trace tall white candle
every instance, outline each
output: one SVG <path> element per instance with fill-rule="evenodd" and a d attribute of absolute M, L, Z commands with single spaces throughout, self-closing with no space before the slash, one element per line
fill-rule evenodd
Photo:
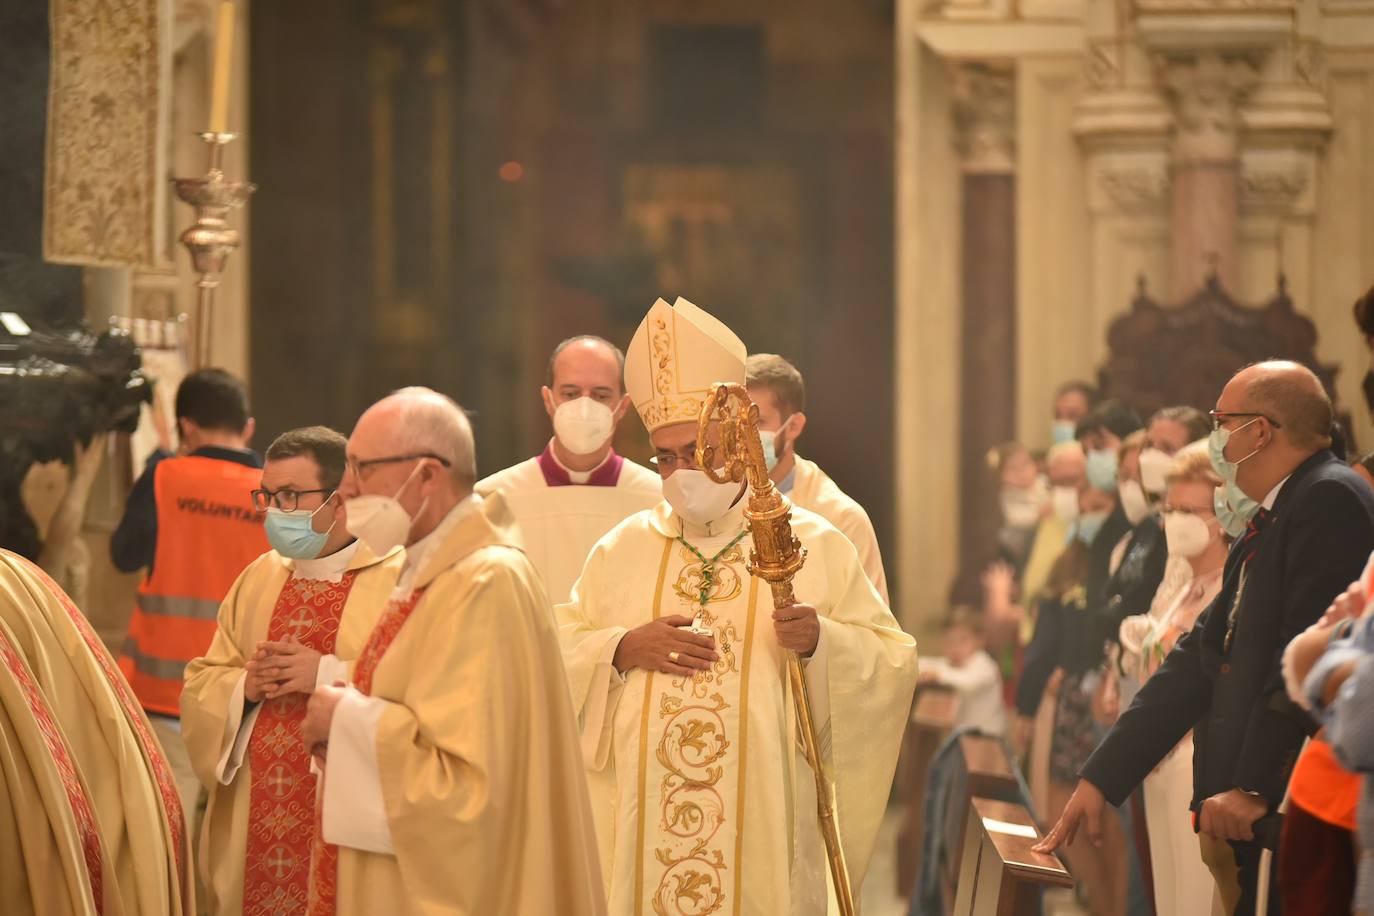
<path fill-rule="evenodd" d="M 222 133 L 228 131 L 227 122 L 232 66 L 235 17 L 235 4 L 230 0 L 222 0 L 219 7 L 215 37 L 210 122 L 209 128 L 211 132 Z"/>

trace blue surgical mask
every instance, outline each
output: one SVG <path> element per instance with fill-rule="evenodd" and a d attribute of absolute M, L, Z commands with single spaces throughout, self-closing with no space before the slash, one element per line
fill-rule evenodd
<path fill-rule="evenodd" d="M 1105 511 L 1098 511 L 1079 515 L 1074 531 L 1075 536 L 1086 545 L 1091 545 L 1100 532 L 1109 514 Z"/>
<path fill-rule="evenodd" d="M 1053 444 L 1059 444 L 1074 441 L 1076 432 L 1076 425 L 1074 421 L 1068 420 L 1054 420 L 1051 426 L 1051 436 Z"/>
<path fill-rule="evenodd" d="M 1214 513 L 1222 529 L 1233 539 L 1239 537 L 1246 529 L 1250 521 L 1259 510 L 1260 505 L 1236 489 L 1235 493 L 1239 496 L 1240 502 L 1234 509 L 1227 500 L 1227 486 L 1216 488 L 1214 495 Z"/>
<path fill-rule="evenodd" d="M 776 438 L 786 427 L 790 417 L 775 431 L 760 431 L 760 437 L 767 468 L 770 473 L 775 469 L 782 457 L 776 450 Z M 787 440 L 784 439 L 784 447 Z"/>
<path fill-rule="evenodd" d="M 1223 486 L 1216 491 L 1214 498 L 1214 506 L 1219 523 L 1231 537 L 1238 537 L 1262 506 L 1248 496 L 1237 486 L 1236 479 L 1239 465 L 1259 452 L 1258 448 L 1236 461 L 1230 461 L 1225 456 L 1225 449 L 1233 433 L 1240 431 L 1259 419 L 1255 417 L 1235 430 L 1219 427 L 1213 430 L 1209 437 L 1209 455 L 1212 466 L 1223 482 Z"/>
<path fill-rule="evenodd" d="M 1087 453 L 1086 470 L 1088 481 L 1094 488 L 1107 493 L 1115 493 L 1117 489 L 1118 455 L 1115 451 L 1103 449 L 1092 450 Z"/>
<path fill-rule="evenodd" d="M 313 511 L 300 509 L 289 512 L 278 508 L 268 508 L 264 522 L 265 531 L 270 545 L 281 555 L 292 559 L 305 560 L 318 558 L 328 539 L 329 529 L 321 533 L 314 530 L 312 524 L 314 516 L 319 509 Z"/>

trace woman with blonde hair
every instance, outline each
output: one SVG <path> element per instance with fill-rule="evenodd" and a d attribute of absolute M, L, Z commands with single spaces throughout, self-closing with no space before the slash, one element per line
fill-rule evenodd
<path fill-rule="evenodd" d="M 1163 509 L 1164 528 L 1170 558 L 1183 558 L 1192 576 L 1171 601 L 1155 608 L 1155 613 L 1128 617 L 1120 627 L 1124 667 L 1138 674 L 1142 682 L 1155 672 L 1181 635 L 1187 633 L 1220 590 L 1230 539 L 1214 516 L 1213 497 L 1221 483 L 1211 466 L 1205 439 L 1180 449 L 1167 473 Z M 1203 861 L 1191 819 L 1190 804 L 1193 792 L 1192 738 L 1190 733 L 1144 781 L 1145 809 L 1154 881 L 1156 912 L 1184 916 L 1203 916 L 1222 912 L 1214 880 Z"/>

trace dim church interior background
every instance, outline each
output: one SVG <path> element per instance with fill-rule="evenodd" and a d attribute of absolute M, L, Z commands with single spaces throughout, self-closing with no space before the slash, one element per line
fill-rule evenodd
<path fill-rule="evenodd" d="M 1358 387 L 1369 359 L 1348 312 L 1374 269 L 1374 100 L 1374 4 L 1366 0 L 1256 0 L 1254 4 L 1082 0 L 739 3 L 378 0 L 287 4 L 241 3 L 231 121 L 246 137 L 229 148 L 226 169 L 261 188 L 235 219 L 245 243 L 229 262 L 214 323 L 215 361 L 250 379 L 261 445 L 287 427 L 321 421 L 347 431 L 363 404 L 401 383 L 433 384 L 473 409 L 484 473 L 536 451 L 548 433 L 537 395 L 552 344 L 588 330 L 622 342 L 652 297 L 686 295 L 723 317 L 753 349 L 785 353 L 808 378 L 810 423 L 803 445 L 873 516 L 902 620 L 925 633 L 981 542 L 997 497 L 982 456 L 1005 438 L 1047 445 L 1049 396 L 1062 379 L 1095 376 L 1107 358 L 1110 322 L 1129 311 L 1139 277 L 1165 306 L 1200 290 L 1209 262 L 1229 296 L 1256 307 L 1274 295 L 1281 272 L 1296 309 L 1315 323 L 1317 358 L 1336 369 L 1335 388 L 1363 446 L 1374 440 Z M 7 309 L 104 326 L 111 316 L 167 318 L 189 309 L 193 277 L 175 238 L 191 216 L 166 190 L 168 176 L 202 174 L 213 5 L 191 0 L 144 0 L 120 5 L 120 42 L 154 48 L 160 68 L 125 68 L 93 92 L 87 120 L 58 121 L 63 137 L 47 136 L 49 49 L 89 40 L 46 1 L 6 4 L 3 156 L 0 291 Z M 43 193 L 76 193 L 43 168 L 48 140 L 77 151 L 70 170 L 99 201 L 140 199 L 148 214 L 136 253 L 67 266 L 43 262 Z M 1207 194 L 1179 185 L 1186 144 L 1212 142 L 1235 177 L 1235 198 L 1199 230 L 1189 202 L 1206 211 Z M 98 559 L 134 470 L 114 447 L 88 509 L 84 536 Z M 91 615 L 109 639 L 121 630 L 135 579 L 93 563 Z M 142 103 L 159 113 L 137 138 L 146 155 L 137 161 L 101 159 L 102 144 L 128 141 L 108 120 Z M 25 489 L 41 530 L 66 483 L 64 470 L 35 469 Z M 52 225 L 101 248 L 100 225 Z M 621 448 L 642 459 L 647 442 L 627 423 Z"/>

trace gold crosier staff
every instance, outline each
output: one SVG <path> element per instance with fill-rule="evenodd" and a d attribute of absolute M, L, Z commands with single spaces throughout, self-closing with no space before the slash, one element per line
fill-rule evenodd
<path fill-rule="evenodd" d="M 791 532 L 791 502 L 774 486 L 769 476 L 758 428 L 759 413 L 743 385 L 717 382 L 711 389 L 699 416 L 696 462 L 715 483 L 739 482 L 748 479 L 750 494 L 744 514 L 750 528 L 753 545 L 747 571 L 769 583 L 776 610 L 797 604 L 791 582 L 805 561 L 806 551 Z M 843 916 L 855 915 L 852 890 L 836 823 L 834 788 L 825 773 L 800 659 L 795 651 L 787 651 L 787 666 L 804 752 L 815 776 L 819 819 L 839 909 Z M 713 468 L 718 447 L 709 444 L 708 433 L 711 422 L 719 421 L 719 449 L 725 461 L 720 469 Z"/>

